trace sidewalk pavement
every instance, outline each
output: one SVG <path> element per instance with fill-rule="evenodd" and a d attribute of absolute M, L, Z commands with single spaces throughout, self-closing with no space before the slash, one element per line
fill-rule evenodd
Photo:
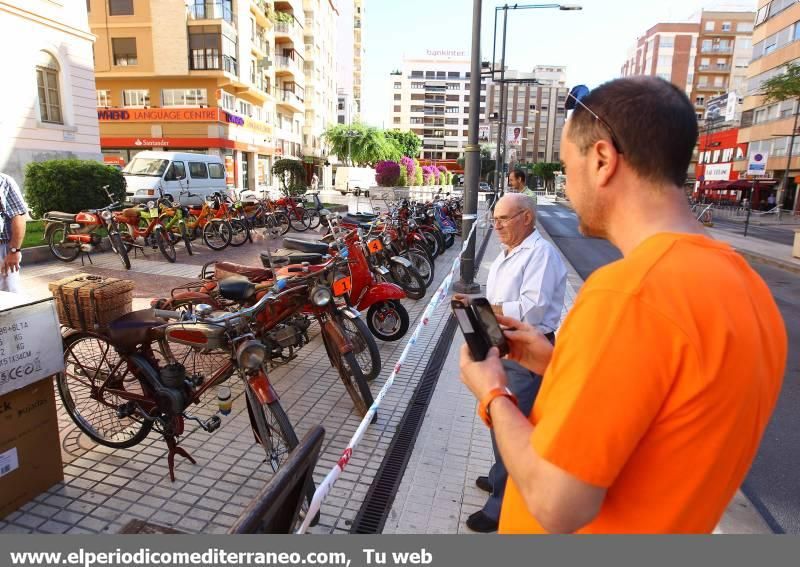
<path fill-rule="evenodd" d="M 707 228 L 708 233 L 714 238 L 728 243 L 732 246 L 749 261 L 771 265 L 789 271 L 800 274 L 800 259 L 792 257 L 792 246 L 773 242 L 751 237 L 746 237 L 719 229 Z"/>
<path fill-rule="evenodd" d="M 477 415 L 475 398 L 460 381 L 459 364 L 459 351 L 464 341 L 461 333 L 457 331 L 431 401 L 427 409 L 424 421 L 383 531 L 392 534 L 434 534 L 445 533 L 474 534 L 465 526 L 466 518 L 484 505 L 487 495 L 475 486 L 475 478 L 488 473 L 493 457 L 489 431 Z M 743 494 L 738 491 L 715 532 L 729 534 L 772 533 L 766 523 Z M 499 241 L 493 232 L 476 279 L 484 291 L 489 269 L 494 259 L 500 252 Z M 563 318 L 572 306 L 583 281 L 562 253 L 562 257 L 568 269 L 568 279 Z M 552 201 L 540 199 L 539 207 L 553 206 Z M 537 228 L 546 239 L 552 240 L 540 223 Z"/>

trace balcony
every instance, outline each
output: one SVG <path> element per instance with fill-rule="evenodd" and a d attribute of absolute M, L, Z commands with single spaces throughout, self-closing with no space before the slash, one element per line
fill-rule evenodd
<path fill-rule="evenodd" d="M 293 58 L 286 56 L 275 56 L 275 68 L 276 74 L 290 73 L 296 76 L 303 76 L 304 74 L 298 62 Z"/>
<path fill-rule="evenodd" d="M 270 12 L 270 4 L 265 0 L 253 0 L 250 6 L 251 7 L 251 11 L 256 17 L 257 24 L 266 28 L 271 27 Z"/>
<path fill-rule="evenodd" d="M 276 41 L 283 40 L 288 40 L 297 45 L 304 44 L 302 27 L 293 18 L 292 21 L 280 21 L 276 22 L 274 30 L 275 32 L 275 37 Z"/>
<path fill-rule="evenodd" d="M 189 7 L 189 18 L 192 20 L 224 20 L 230 23 L 233 23 L 233 13 L 230 2 L 218 1 L 208 1 L 203 4 L 196 4 Z"/>
<path fill-rule="evenodd" d="M 711 66 L 713 65 L 700 65 L 698 68 L 699 71 L 706 73 L 728 73 L 731 69 L 731 65 L 725 65 L 721 66 L 717 65 Z"/>
<path fill-rule="evenodd" d="M 444 110 L 431 110 L 426 109 L 424 112 L 425 116 L 444 116 L 445 114 Z"/>
<path fill-rule="evenodd" d="M 695 90 L 705 92 L 717 92 L 721 94 L 725 93 L 728 90 L 726 85 L 699 84 L 695 88 Z"/>
<path fill-rule="evenodd" d="M 701 49 L 701 53 L 724 54 L 733 54 L 733 48 L 729 46 L 728 47 L 718 46 L 703 46 Z"/>
<path fill-rule="evenodd" d="M 256 36 L 256 38 L 251 40 L 251 48 L 254 53 L 258 55 L 262 58 L 266 57 L 269 53 L 269 43 L 265 36 Z"/>
<path fill-rule="evenodd" d="M 295 112 L 304 112 L 305 110 L 304 100 L 292 91 L 286 90 L 279 90 L 279 93 L 277 103 L 279 106 L 283 106 Z"/>

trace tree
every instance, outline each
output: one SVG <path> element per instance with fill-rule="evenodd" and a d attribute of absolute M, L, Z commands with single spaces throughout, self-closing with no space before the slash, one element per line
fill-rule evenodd
<path fill-rule="evenodd" d="M 495 160 L 492 156 L 492 146 L 488 144 L 484 144 L 480 146 L 481 173 L 480 174 L 481 179 L 487 180 L 490 174 L 495 171 L 496 165 Z M 460 167 L 465 168 L 465 157 L 463 156 L 456 160 Z"/>
<path fill-rule="evenodd" d="M 102 208 L 110 204 L 103 187 L 107 184 L 114 199 L 122 203 L 125 199 L 125 181 L 121 172 L 114 168 L 95 161 L 87 160 L 68 159 L 32 162 L 26 166 L 24 187 L 27 204 L 38 217 L 53 210 L 76 214 L 82 210 Z"/>
<path fill-rule="evenodd" d="M 390 130 L 386 132 L 386 137 L 391 140 L 394 140 L 398 145 L 402 155 L 411 158 L 417 158 L 422 148 L 422 141 L 418 135 L 411 131 Z"/>
<path fill-rule="evenodd" d="M 789 146 L 789 154 L 784 174 L 784 178 L 777 196 L 777 206 L 784 206 L 784 195 L 788 187 L 793 148 L 798 126 L 798 115 L 800 115 L 800 65 L 793 63 L 788 63 L 783 74 L 773 77 L 762 83 L 761 92 L 767 103 L 780 102 L 792 99 L 797 99 L 798 108 L 795 112 L 793 129 Z"/>
<path fill-rule="evenodd" d="M 306 173 L 305 168 L 299 160 L 285 158 L 276 160 L 272 167 L 272 171 L 281 181 L 283 193 L 287 196 L 300 195 L 304 193 L 307 189 L 305 182 Z"/>
<path fill-rule="evenodd" d="M 384 160 L 399 161 L 402 156 L 400 148 L 396 142 L 387 138 L 383 130 L 359 123 L 348 125 L 335 125 L 324 132 L 323 136 L 331 148 L 331 153 L 335 155 L 343 162 L 351 166 L 372 166 L 379 161 Z"/>
<path fill-rule="evenodd" d="M 560 162 L 539 162 L 533 165 L 533 174 L 541 178 L 544 182 L 546 191 L 555 191 L 555 173 L 562 170 L 562 166 Z"/>

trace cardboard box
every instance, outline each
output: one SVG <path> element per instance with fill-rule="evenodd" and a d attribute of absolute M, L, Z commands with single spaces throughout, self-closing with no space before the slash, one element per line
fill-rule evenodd
<path fill-rule="evenodd" d="M 63 466 L 61 457 L 58 422 L 52 377 L 0 396 L 0 519 L 15 511 L 21 506 L 63 479 Z"/>

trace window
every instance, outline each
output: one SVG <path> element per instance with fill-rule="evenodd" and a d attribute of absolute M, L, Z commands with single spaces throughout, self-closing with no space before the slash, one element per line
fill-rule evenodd
<path fill-rule="evenodd" d="M 401 94 L 394 94 L 394 100 L 397 101 L 401 100 L 402 96 Z"/>
<path fill-rule="evenodd" d="M 401 122 L 401 118 L 399 117 L 394 117 L 393 119 L 393 123 L 396 124 L 400 124 Z"/>
<path fill-rule="evenodd" d="M 162 89 L 162 106 L 167 107 L 187 107 L 207 105 L 207 89 Z"/>
<path fill-rule="evenodd" d="M 133 6 L 133 0 L 108 0 L 109 8 L 109 16 L 117 16 L 134 15 Z"/>
<path fill-rule="evenodd" d="M 711 51 L 713 43 L 712 40 L 703 40 L 702 45 L 702 51 L 704 52 Z"/>
<path fill-rule="evenodd" d="M 725 78 L 720 76 L 716 76 L 714 80 L 714 86 L 717 87 L 722 87 L 724 84 L 724 80 Z"/>
<path fill-rule="evenodd" d="M 459 112 L 459 108 L 457 107 L 446 107 L 446 112 L 449 113 L 457 113 Z"/>
<path fill-rule="evenodd" d="M 411 77 L 414 78 L 422 78 L 423 76 L 423 72 L 421 71 L 416 71 L 412 70 L 411 73 Z"/>
<path fill-rule="evenodd" d="M 459 124 L 459 120 L 456 118 L 446 118 L 445 120 L 445 124 L 450 125 L 457 125 Z"/>
<path fill-rule="evenodd" d="M 704 96 L 697 96 L 695 102 L 696 106 L 700 106 L 704 105 L 705 100 Z"/>
<path fill-rule="evenodd" d="M 657 65 L 662 68 L 667 67 L 671 67 L 672 65 L 672 59 L 673 59 L 671 55 L 663 55 L 659 56 Z"/>
<path fill-rule="evenodd" d="M 668 36 L 660 36 L 659 44 L 659 48 L 674 48 L 674 37 Z"/>
<path fill-rule="evenodd" d="M 400 105 L 396 105 L 392 108 L 394 108 L 394 112 L 401 112 L 401 107 Z"/>
<path fill-rule="evenodd" d="M 716 61 L 716 65 L 717 69 L 719 69 L 723 70 L 727 68 L 728 68 L 729 64 L 727 59 L 717 59 Z"/>
<path fill-rule="evenodd" d="M 59 68 L 57 63 L 53 56 L 43 51 L 39 53 L 39 63 L 36 67 L 37 85 L 41 121 L 49 123 L 63 124 L 63 119 L 60 101 L 59 74 Z"/>
<path fill-rule="evenodd" d="M 173 161 L 169 167 L 166 174 L 164 175 L 165 180 L 181 180 L 186 178 L 186 172 L 184 163 L 179 161 Z"/>
<path fill-rule="evenodd" d="M 191 177 L 195 179 L 204 179 L 208 178 L 208 172 L 205 163 L 201 162 L 189 162 L 189 169 Z"/>
<path fill-rule="evenodd" d="M 113 38 L 112 43 L 113 57 L 114 65 L 120 66 L 138 65 L 136 47 L 136 38 Z"/>
<path fill-rule="evenodd" d="M 458 78 L 460 77 L 460 73 L 458 72 L 448 72 L 447 75 L 448 78 Z"/>
<path fill-rule="evenodd" d="M 715 29 L 715 22 L 713 21 L 707 21 L 705 25 L 705 31 L 714 31 Z"/>
<path fill-rule="evenodd" d="M 223 91 L 222 96 L 222 107 L 227 110 L 231 111 L 235 111 L 235 105 L 236 101 L 235 96 Z"/>
<path fill-rule="evenodd" d="M 737 32 L 752 32 L 754 28 L 753 23 L 747 22 L 738 22 L 737 25 Z"/>
<path fill-rule="evenodd" d="M 97 98 L 97 107 L 107 107 L 111 106 L 111 90 L 96 90 Z"/>
<path fill-rule="evenodd" d="M 398 90 L 402 88 L 402 83 L 398 82 L 394 82 L 394 89 Z"/>
<path fill-rule="evenodd" d="M 213 179 L 225 179 L 225 170 L 223 165 L 219 163 L 208 163 L 208 169 L 209 177 Z"/>
<path fill-rule="evenodd" d="M 123 106 L 128 107 L 142 107 L 150 105 L 150 99 L 149 90 L 145 89 L 134 89 L 132 90 L 123 90 Z"/>
<path fill-rule="evenodd" d="M 723 22 L 722 25 L 722 31 L 725 32 L 729 32 L 732 30 L 732 26 L 731 22 Z"/>
<path fill-rule="evenodd" d="M 447 83 L 446 87 L 448 91 L 449 90 L 459 90 L 460 88 L 460 84 L 458 83 Z"/>
<path fill-rule="evenodd" d="M 412 82 L 411 84 L 411 88 L 414 89 L 423 89 L 424 87 L 424 83 L 420 82 Z"/>

